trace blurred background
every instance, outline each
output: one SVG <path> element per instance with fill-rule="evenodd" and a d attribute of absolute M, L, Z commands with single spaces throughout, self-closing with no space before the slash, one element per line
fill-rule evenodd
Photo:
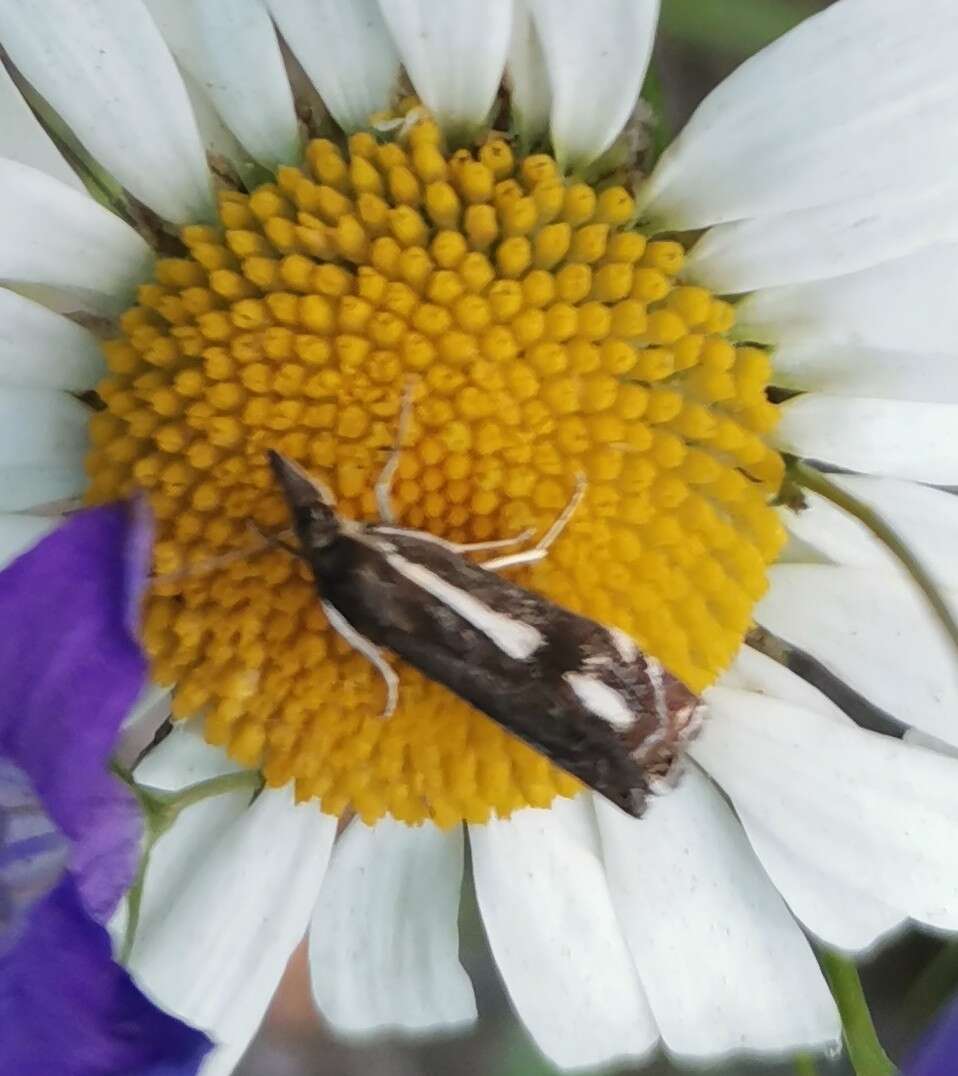
<path fill-rule="evenodd" d="M 462 961 L 474 984 L 480 1017 L 472 1032 L 436 1042 L 386 1036 L 360 1043 L 334 1038 L 327 1030 L 311 1002 L 304 952 L 297 952 L 260 1031 L 237 1072 L 237 1076 L 552 1076 L 557 1071 L 538 1054 L 513 1014 L 489 952 L 468 882 L 460 916 Z M 663 0 L 660 29 L 646 95 L 654 101 L 667 139 L 678 131 L 700 100 L 736 66 L 801 20 L 828 5 L 829 0 Z M 899 1061 L 941 1002 L 958 986 L 958 946 L 945 946 L 931 936 L 912 932 L 898 939 L 862 967 L 862 978 L 879 1035 L 890 1057 Z M 753 1076 L 798 1073 L 839 1076 L 853 1071 L 842 1057 L 775 1065 L 738 1059 L 726 1066 L 709 1066 L 709 1074 Z M 642 1066 L 609 1070 L 619 1076 L 640 1072 L 645 1076 L 704 1070 L 682 1069 L 660 1055 Z"/>

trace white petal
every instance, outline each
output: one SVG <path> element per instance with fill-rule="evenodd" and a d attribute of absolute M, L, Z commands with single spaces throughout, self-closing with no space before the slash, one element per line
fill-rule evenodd
<path fill-rule="evenodd" d="M 96 338 L 76 323 L 6 289 L 0 289 L 0 382 L 14 386 L 59 388 L 80 391 L 92 389 L 105 372 L 105 363 Z"/>
<path fill-rule="evenodd" d="M 361 1032 L 390 1028 L 421 1031 L 452 1027 L 473 1021 L 477 1013 L 471 984 L 458 959 L 458 914 L 463 864 L 462 828 L 444 832 L 429 824 L 413 828 L 386 818 L 371 828 L 354 821 L 337 843 L 310 927 L 309 956 L 314 997 L 320 1010 L 340 1031 Z"/>
<path fill-rule="evenodd" d="M 128 766 L 133 764 L 145 750 L 149 748 L 162 724 L 170 717 L 172 698 L 171 687 L 148 683 L 133 708 L 127 715 L 121 728 L 121 738 L 116 750 L 116 756 L 121 763 Z"/>
<path fill-rule="evenodd" d="M 953 743 L 958 743 L 958 678 L 953 647 L 915 584 L 895 574 L 877 568 L 790 564 L 774 566 L 770 572 L 771 589 L 755 609 L 755 621 L 810 654 L 857 692 L 901 721 L 920 728 Z M 958 606 L 958 593 L 942 588 L 942 596 Z"/>
<path fill-rule="evenodd" d="M 792 705 L 748 693 L 714 687 L 708 695 L 713 714 L 690 749 L 692 756 L 720 783 L 752 830 L 761 826 L 792 858 L 840 886 L 932 925 L 953 930 L 958 924 L 958 850 L 952 837 L 958 817 L 958 763 L 953 759 Z"/>
<path fill-rule="evenodd" d="M 829 946 L 851 953 L 864 954 L 896 932 L 908 919 L 905 913 L 866 892 L 850 888 L 844 881 L 836 880 L 820 863 L 798 859 L 789 844 L 767 828 L 757 814 L 743 812 L 739 817 L 755 852 L 772 881 L 795 915 L 809 931 Z"/>
<path fill-rule="evenodd" d="M 507 70 L 511 91 L 510 105 L 514 123 L 522 141 L 527 145 L 533 145 L 542 139 L 548 128 L 551 103 L 551 93 L 541 40 L 532 18 L 528 0 L 514 0 L 513 27 L 509 51 Z"/>
<path fill-rule="evenodd" d="M 895 190 L 913 190 L 916 196 L 952 179 L 958 144 L 958 74 L 953 57 L 958 31 L 958 13 L 950 0 L 924 0 L 920 18 L 903 19 L 900 0 L 847 0 L 811 18 L 743 64 L 704 101 L 655 170 L 640 198 L 651 218 L 671 228 L 684 229 L 772 214 Z"/>
<path fill-rule="evenodd" d="M 636 103 L 652 49 L 659 8 L 658 0 L 599 0 L 587 5 L 575 0 L 529 0 L 543 48 L 552 91 L 551 130 L 557 159 L 563 167 L 584 167 L 600 156 L 622 131 Z"/>
<path fill-rule="evenodd" d="M 222 748 L 207 743 L 202 736 L 202 721 L 192 720 L 185 723 L 177 722 L 166 737 L 146 755 L 136 768 L 136 778 L 139 783 L 169 791 L 174 791 L 207 779 L 241 771 L 242 767 L 232 761 Z"/>
<path fill-rule="evenodd" d="M 796 916 L 815 934 L 830 945 L 850 952 L 864 952 L 897 928 L 905 917 L 902 912 L 866 894 L 851 892 L 816 864 L 797 860 L 777 838 L 761 825 L 761 820 L 749 815 L 741 818 L 753 848 L 773 882 Z M 742 646 L 729 673 L 721 677 L 720 686 L 737 688 L 809 709 L 833 720 L 847 723 L 851 720 L 828 698 L 809 683 L 769 657 L 747 646 Z"/>
<path fill-rule="evenodd" d="M 958 404 L 958 357 L 954 354 L 878 348 L 872 345 L 823 343 L 808 341 L 777 347 L 774 354 L 774 381 L 780 386 L 835 395 L 924 402 Z"/>
<path fill-rule="evenodd" d="M 485 123 L 492 107 L 504 69 L 511 32 L 512 0 L 486 0 L 481 5 L 469 0 L 444 0 L 440 5 L 431 0 L 379 0 L 380 6 L 417 94 L 447 132 L 454 137 L 466 136 Z"/>
<path fill-rule="evenodd" d="M 636 820 L 597 798 L 596 807 L 609 881 L 619 915 L 665 1043 L 672 1053 L 691 1058 L 748 1050 L 779 1052 L 835 1044 L 842 1033 L 836 1009 L 808 943 L 757 862 L 734 815 L 709 782 L 691 768 L 673 791 L 653 800 L 644 818 Z"/>
<path fill-rule="evenodd" d="M 114 313 L 128 304 L 138 283 L 149 275 L 153 255 L 148 246 L 134 230 L 91 198 L 30 167 L 14 161 L 0 160 L 0 233 L 5 238 L 0 247 L 0 285 L 46 285 L 76 297 L 78 303 L 103 313 Z"/>
<path fill-rule="evenodd" d="M 23 389 L 0 386 L 0 466 L 9 467 L 28 465 L 64 466 L 82 458 L 87 446 L 87 427 L 91 413 L 88 407 L 68 394 L 46 389 Z"/>
<path fill-rule="evenodd" d="M 781 406 L 779 423 L 773 435 L 776 445 L 786 452 L 856 471 L 943 485 L 958 484 L 958 404 L 901 401 L 825 395 L 811 393 L 791 399 Z"/>
<path fill-rule="evenodd" d="M 739 293 L 768 287 L 836 277 L 900 257 L 933 244 L 958 240 L 958 189 L 952 181 L 945 188 L 919 196 L 913 191 L 887 196 L 848 199 L 836 203 L 719 225 L 706 232 L 689 253 L 684 274 L 690 279 L 720 293 Z"/>
<path fill-rule="evenodd" d="M 802 706 L 841 721 L 848 720 L 844 712 L 816 688 L 773 659 L 745 644 L 740 649 L 730 670 L 720 678 L 720 686 L 746 690 Z"/>
<path fill-rule="evenodd" d="M 558 799 L 550 810 L 527 809 L 501 820 L 470 828 L 476 894 L 492 952 L 517 1013 L 540 1049 L 555 1064 L 564 1068 L 608 1063 L 616 1059 L 645 1055 L 659 1036 L 615 914 L 601 860 L 590 799 L 584 795 L 572 801 Z"/>
<path fill-rule="evenodd" d="M 27 105 L 4 66 L 0 63 L 0 157 L 7 157 L 43 171 L 80 191 L 84 190 L 83 183 L 68 164 Z"/>
<path fill-rule="evenodd" d="M 958 584 L 958 563 L 955 552 L 958 541 L 958 498 L 951 494 L 915 483 L 883 478 L 834 474 L 828 480 L 876 511 L 892 528 L 925 568 L 945 584 Z M 863 566 L 874 566 L 903 572 L 897 558 L 857 519 L 816 494 L 806 492 L 807 508 L 799 513 L 782 510 L 781 517 L 791 531 L 834 563 Z"/>
<path fill-rule="evenodd" d="M 0 511 L 19 511 L 41 507 L 79 496 L 86 487 L 87 481 L 82 456 L 78 455 L 74 462 L 62 465 L 0 467 Z"/>
<path fill-rule="evenodd" d="M 348 132 L 366 126 L 371 115 L 388 107 L 397 84 L 400 61 L 376 0 L 352 0 L 345 4 L 338 0 L 268 0 L 268 6 L 282 34 L 338 124 Z"/>
<path fill-rule="evenodd" d="M 23 552 L 33 547 L 42 537 L 56 526 L 59 521 L 55 516 L 34 516 L 23 514 L 2 514 L 0 518 L 0 568 L 4 567 Z"/>
<path fill-rule="evenodd" d="M 904 741 L 954 758 L 958 758 L 958 748 L 938 738 L 913 728 L 906 731 L 903 737 Z"/>
<path fill-rule="evenodd" d="M 820 350 L 842 345 L 918 353 L 955 353 L 958 336 L 958 310 L 952 298 L 958 285 L 958 244 L 944 243 L 870 268 L 831 279 L 760 290 L 747 298 L 737 306 L 736 334 L 778 345 L 807 345 Z"/>
<path fill-rule="evenodd" d="M 177 224 L 213 218 L 212 193 L 204 155 L 186 93 L 171 56 L 141 0 L 87 0 L 79 6 L 70 0 L 7 0 L 0 8 L 0 38 L 14 63 L 72 129 L 86 148 L 122 185 L 162 217 Z"/>
<path fill-rule="evenodd" d="M 193 806 L 158 844 L 150 873 L 156 872 L 156 893 L 165 892 L 164 905 L 143 918 L 133 952 L 130 969 L 144 990 L 165 1009 L 208 1032 L 219 1043 L 237 1052 L 253 1037 L 294 948 L 303 936 L 324 873 L 336 828 L 336 820 L 321 813 L 313 803 L 294 806 L 292 788 L 263 791 L 250 807 L 208 829 L 205 841 L 198 825 L 180 830 Z M 159 855 L 165 843 L 169 860 L 164 864 Z M 178 831 L 183 833 L 182 846 L 177 848 Z M 229 805 L 217 807 L 227 817 Z"/>
<path fill-rule="evenodd" d="M 243 146 L 265 167 L 297 163 L 301 154 L 299 131 L 291 89 L 272 22 L 261 0 L 196 0 L 195 10 L 204 88 L 208 91 L 217 110 Z"/>

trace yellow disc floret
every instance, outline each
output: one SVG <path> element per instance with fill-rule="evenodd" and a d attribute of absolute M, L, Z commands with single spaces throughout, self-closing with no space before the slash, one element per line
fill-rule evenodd
<path fill-rule="evenodd" d="M 329 629 L 304 565 L 280 550 L 262 551 L 251 525 L 275 533 L 287 526 L 286 511 L 266 463 L 270 447 L 296 460 L 332 489 L 344 516 L 375 519 L 373 486 L 394 441 L 404 387 L 414 382 L 413 412 L 393 488 L 394 511 L 403 524 L 463 543 L 544 531 L 567 502 L 580 474 L 588 480 L 585 500 L 547 560 L 515 578 L 570 608 L 626 631 L 697 692 L 712 682 L 738 649 L 784 536 L 769 502 L 781 482 L 783 461 L 765 441 L 777 415 L 765 392 L 771 369 L 765 352 L 729 341 L 735 310 L 704 289 L 679 283 L 685 251 L 675 240 L 650 240 L 632 226 L 633 200 L 621 186 L 599 189 L 565 180 L 545 154 L 517 160 L 503 139 L 446 156 L 435 124 L 424 120 L 393 143 L 356 133 L 345 152 L 329 140 L 311 142 L 304 167 L 281 167 L 273 185 L 220 195 L 220 227 L 184 227 L 184 257 L 163 259 L 105 348 L 109 372 L 91 428 L 91 501 L 146 490 L 157 518 L 154 584 L 143 629 L 155 680 L 176 684 L 175 715 L 205 714 L 206 736 L 244 764 L 260 766 L 271 786 L 294 780 L 299 799 L 318 797 L 323 811 L 441 823 L 476 821 L 576 792 L 578 784 L 439 686 L 402 666 L 398 711 L 382 719 L 384 690 L 378 673 Z"/>

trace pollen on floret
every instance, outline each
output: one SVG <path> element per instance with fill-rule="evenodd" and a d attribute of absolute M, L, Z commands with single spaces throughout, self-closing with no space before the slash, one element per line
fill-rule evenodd
<path fill-rule="evenodd" d="M 310 142 L 302 167 L 281 167 L 273 184 L 220 194 L 220 225 L 183 228 L 183 257 L 161 259 L 104 351 L 109 374 L 98 390 L 105 408 L 91 419 L 90 500 L 97 502 L 145 489 L 156 515 L 155 574 L 142 631 L 156 681 L 175 684 L 175 716 L 203 715 L 206 737 L 277 786 L 294 780 L 297 796 L 336 814 L 352 809 L 369 823 L 386 814 L 408 823 L 479 821 L 577 792 L 578 783 L 437 685 L 400 666 L 400 708 L 384 721 L 381 676 L 328 627 L 305 567 L 281 550 L 259 551 L 251 527 L 278 532 L 288 523 L 265 458 L 272 448 L 298 461 L 331 489 L 346 517 L 374 519 L 372 488 L 395 439 L 401 398 L 413 383 L 412 416 L 393 486 L 393 507 L 402 524 L 464 543 L 547 529 L 584 475 L 586 499 L 546 561 L 514 577 L 568 607 L 625 630 L 697 692 L 712 682 L 738 649 L 784 535 L 770 502 L 782 481 L 783 461 L 765 440 L 778 415 L 766 392 L 772 367 L 765 351 L 731 341 L 735 307 L 682 280 L 683 246 L 675 240 L 647 237 L 633 227 L 634 203 L 625 188 L 567 181 L 547 154 L 519 158 L 503 138 L 446 155 L 437 126 L 424 119 L 390 143 L 359 131 L 343 147 L 330 139 Z"/>

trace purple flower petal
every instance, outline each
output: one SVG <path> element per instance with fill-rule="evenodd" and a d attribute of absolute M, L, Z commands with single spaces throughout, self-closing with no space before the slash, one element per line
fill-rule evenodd
<path fill-rule="evenodd" d="M 7 952 L 19 941 L 25 920 L 32 905 L 57 884 L 67 864 L 70 849 L 67 839 L 53 825 L 43 809 L 26 775 L 10 761 L 0 756 L 0 956 Z"/>
<path fill-rule="evenodd" d="M 934 1024 L 931 1030 L 924 1039 L 919 1049 L 902 1068 L 903 1076 L 953 1076 L 958 1069 L 958 999 L 951 1002 Z"/>
<path fill-rule="evenodd" d="M 31 909 L 18 944 L 0 960 L 0 1073 L 28 1076 L 193 1076 L 211 1045 L 206 1036 L 157 1009 L 137 988 L 125 970 L 111 960 L 110 939 L 105 929 L 89 917 L 70 874 Z"/>
<path fill-rule="evenodd" d="M 0 621 L 7 629 L 0 634 L 0 751 L 27 774 L 49 817 L 73 844 L 71 867 L 88 910 L 102 921 L 110 915 L 135 870 L 140 834 L 140 815 L 131 793 L 106 770 L 120 724 L 140 692 L 147 670 L 134 633 L 147 572 L 150 530 L 142 508 L 122 503 L 80 512 L 0 573 Z"/>

